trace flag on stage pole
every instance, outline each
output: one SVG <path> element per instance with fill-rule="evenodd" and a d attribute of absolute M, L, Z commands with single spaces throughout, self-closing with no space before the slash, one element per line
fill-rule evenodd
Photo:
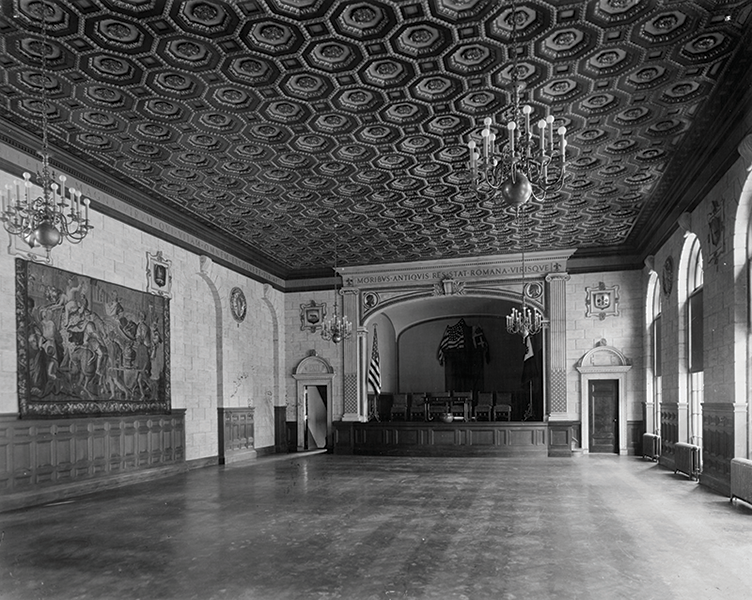
<path fill-rule="evenodd" d="M 524 422 L 534 417 L 533 402 L 532 382 L 538 375 L 538 369 L 531 336 L 527 335 L 524 339 L 525 351 L 523 363 L 522 383 L 528 393 L 528 404 L 523 417 Z"/>
<path fill-rule="evenodd" d="M 522 383 L 524 384 L 531 381 L 538 375 L 537 370 L 537 364 L 535 360 L 535 356 L 531 336 L 527 335 L 524 339 L 523 342 L 525 346 L 525 352 L 523 362 Z"/>
<path fill-rule="evenodd" d="M 377 332 L 374 327 L 373 343 L 371 357 L 367 377 L 367 383 L 372 392 L 377 395 L 381 393 L 381 383 L 380 360 L 378 346 Z"/>

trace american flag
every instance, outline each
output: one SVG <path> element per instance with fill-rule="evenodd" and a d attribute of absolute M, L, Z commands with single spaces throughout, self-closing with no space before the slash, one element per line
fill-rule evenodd
<path fill-rule="evenodd" d="M 464 329 L 466 326 L 463 318 L 454 325 L 447 327 L 441 340 L 437 352 L 437 358 L 440 364 L 444 365 L 444 351 L 455 348 L 464 348 L 465 344 L 464 335 Z"/>
<path fill-rule="evenodd" d="M 378 346 L 377 332 L 375 328 L 374 329 L 373 343 L 371 357 L 368 371 L 367 380 L 368 385 L 374 394 L 381 394 L 381 383 L 380 360 Z"/>

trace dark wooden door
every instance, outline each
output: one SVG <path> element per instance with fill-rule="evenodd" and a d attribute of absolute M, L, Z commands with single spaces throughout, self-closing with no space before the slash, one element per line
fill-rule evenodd
<path fill-rule="evenodd" d="M 591 409 L 590 422 L 590 451 L 604 453 L 618 453 L 619 440 L 618 435 L 618 380 L 592 380 L 590 384 L 590 405 Z"/>

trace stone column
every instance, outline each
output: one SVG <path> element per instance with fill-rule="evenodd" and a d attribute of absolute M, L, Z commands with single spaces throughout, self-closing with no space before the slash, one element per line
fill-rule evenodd
<path fill-rule="evenodd" d="M 342 386 L 343 400 L 343 421 L 366 421 L 367 413 L 364 409 L 365 402 L 361 397 L 359 382 L 362 378 L 361 369 L 361 346 L 365 344 L 361 339 L 358 329 L 360 317 L 359 289 L 351 286 L 347 285 L 340 292 L 343 299 L 343 314 L 353 326 L 353 334 L 347 339 L 342 341 L 343 361 Z"/>
<path fill-rule="evenodd" d="M 567 273 L 546 274 L 545 280 L 548 286 L 549 348 L 549 354 L 547 384 L 547 404 L 545 411 L 551 421 L 562 420 L 571 420 L 568 409 L 566 343 L 566 284 L 570 277 Z"/>

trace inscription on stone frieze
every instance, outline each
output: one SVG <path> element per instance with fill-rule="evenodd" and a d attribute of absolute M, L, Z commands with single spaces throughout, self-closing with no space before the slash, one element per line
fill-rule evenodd
<path fill-rule="evenodd" d="M 364 274 L 353 274 L 351 278 L 352 284 L 356 287 L 363 286 L 431 282 L 448 278 L 461 279 L 484 279 L 489 278 L 521 275 L 523 271 L 521 265 L 510 265 L 501 267 L 478 267 L 449 271 L 445 270 L 396 273 Z M 561 263 L 544 263 L 526 264 L 524 271 L 526 275 L 543 275 L 553 272 L 561 271 L 563 267 Z"/>

